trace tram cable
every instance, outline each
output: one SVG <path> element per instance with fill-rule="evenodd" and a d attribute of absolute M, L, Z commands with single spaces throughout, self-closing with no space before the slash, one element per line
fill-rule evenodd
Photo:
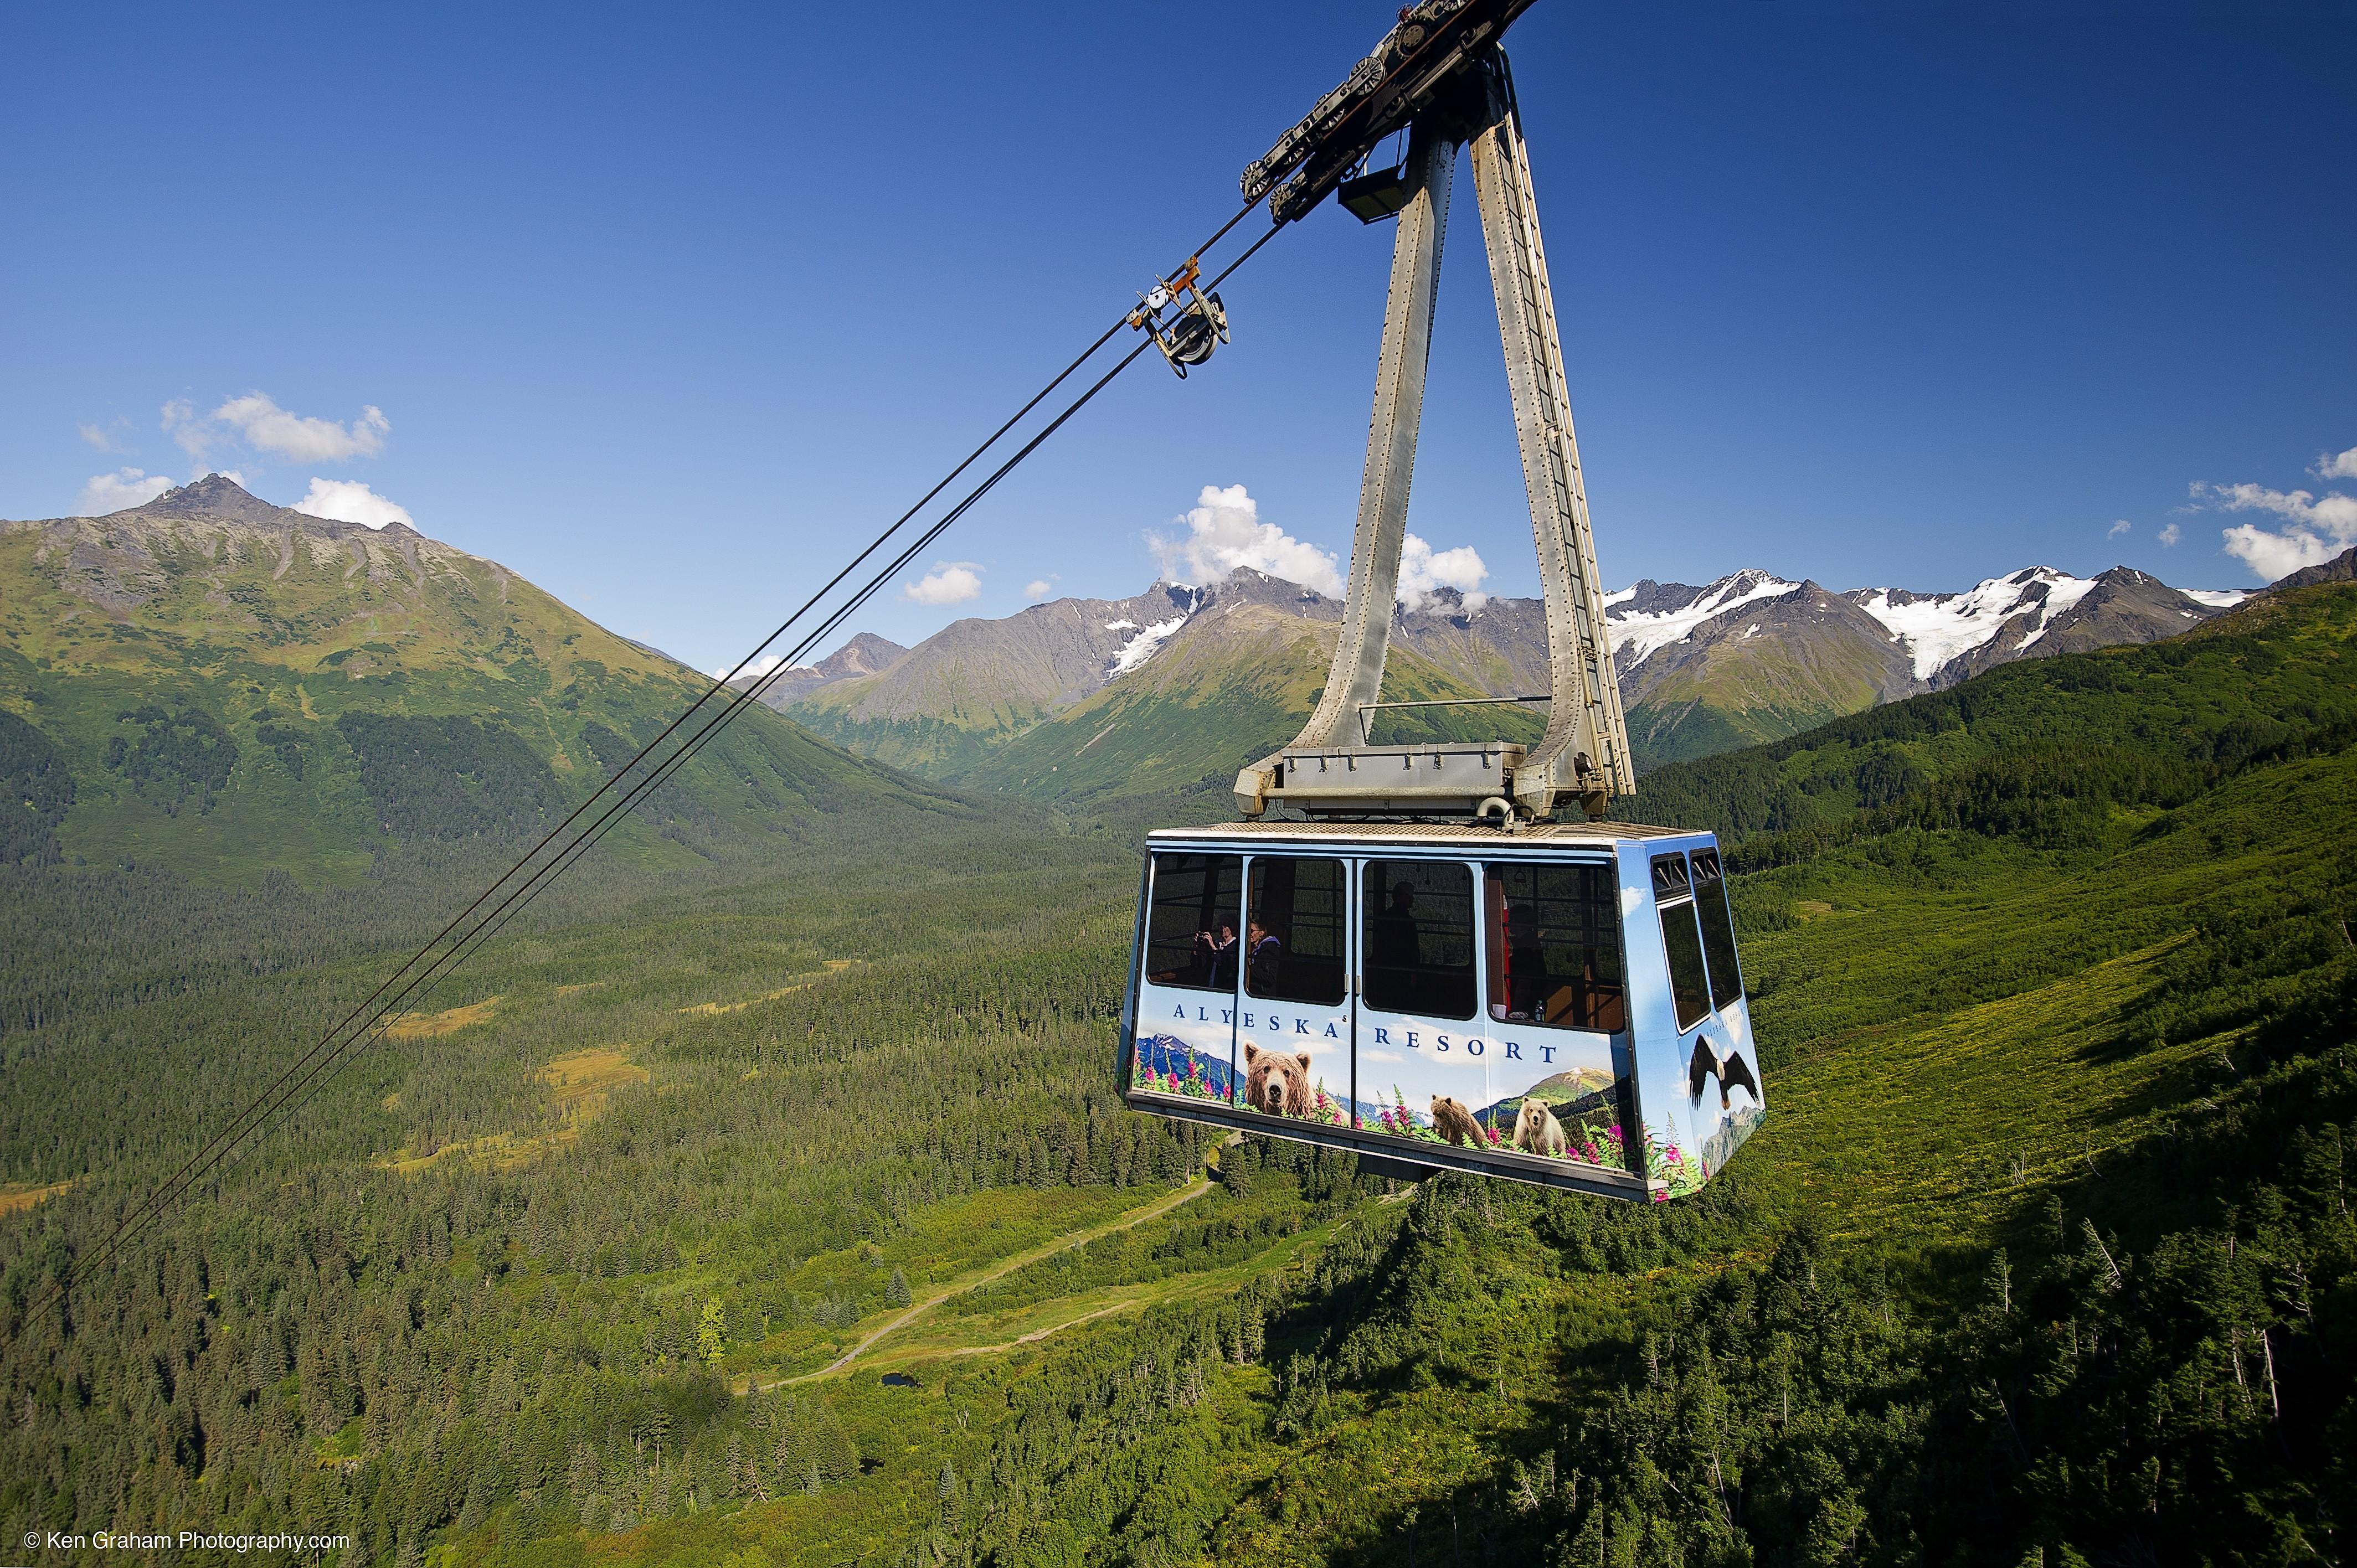
<path fill-rule="evenodd" d="M 857 611 L 1151 347 L 1170 349 L 1151 321 L 1130 310 L 1114 323 L 920 498 L 583 801 L 264 1089 L 173 1174 L 135 1204 L 89 1254 L 74 1259 L 23 1316 L 26 1326 L 62 1299 L 80 1277 L 104 1265 L 267 1122 L 299 1111 L 360 1051 L 382 1039 L 395 1016 L 425 999 L 654 789 L 659 788 L 801 659 Z M 732 683 L 1120 333 L 1125 327 L 1142 327 L 1149 334 L 963 498 L 877 571 L 763 674 L 735 689 Z M 552 854 L 542 856 L 725 690 L 729 699 Z M 1275 223 L 1200 290 L 1207 292 L 1233 274 L 1286 225 Z M 1257 198 L 1243 206 L 1191 253 L 1197 257 L 1219 242 L 1259 204 Z"/>
<path fill-rule="evenodd" d="M 1141 343 L 1039 435 L 952 510 L 875 575 L 854 599 L 832 614 L 786 657 L 787 662 L 742 693 L 608 807 L 600 815 L 454 943 L 452 948 L 411 983 L 425 989 L 388 1004 L 348 1042 L 319 1061 L 256 1120 L 267 1120 L 285 1106 L 299 1111 L 363 1047 L 381 1038 L 396 1008 L 421 1003 L 560 875 L 624 819 L 640 800 L 667 781 L 736 715 L 748 697 L 757 696 L 781 671 L 862 606 L 1074 413 L 1153 344 Z"/>
<path fill-rule="evenodd" d="M 777 668 L 748 687 L 726 712 L 710 722 L 587 829 L 465 937 L 440 961 L 417 1000 L 422 1001 L 493 938 L 564 872 L 622 821 L 639 800 L 662 785 L 717 734 L 745 700 L 753 699 L 859 609 L 1060 427 L 1154 344 L 1140 343 L 1006 463 L 895 558 L 791 650 Z M 306 1092 L 299 1082 L 288 1093 L 301 1095 L 296 1110 L 327 1085 L 357 1051 L 356 1047 L 320 1066 L 317 1085 Z M 1242 267 L 1277 231 L 1273 227 L 1203 287 L 1214 288 Z M 364 1044 L 382 1037 L 382 1027 L 363 1026 Z"/>

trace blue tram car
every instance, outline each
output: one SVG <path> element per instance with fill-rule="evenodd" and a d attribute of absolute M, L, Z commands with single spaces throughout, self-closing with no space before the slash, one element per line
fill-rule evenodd
<path fill-rule="evenodd" d="M 1759 1125 L 1766 1106 L 1715 834 L 1613 822 L 1531 824 L 1511 833 L 1472 824 L 1265 822 L 1150 833 L 1120 1037 L 1124 1098 L 1136 1110 L 1357 1152 L 1364 1166 L 1411 1178 L 1450 1168 L 1624 1199 L 1655 1202 L 1698 1189 Z"/>

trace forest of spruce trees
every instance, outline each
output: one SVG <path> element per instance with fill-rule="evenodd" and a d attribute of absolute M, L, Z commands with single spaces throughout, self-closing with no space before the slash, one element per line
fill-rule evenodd
<path fill-rule="evenodd" d="M 2357 1511 L 2357 1221 L 2350 1211 L 2357 967 L 2356 592 L 2329 585 L 2263 602 L 2177 642 L 2034 661 L 1759 749 L 1663 769 L 1633 805 L 1725 834 L 1773 1115 L 1727 1174 L 1695 1197 L 1641 1209 L 1451 1176 L 1407 1187 L 1294 1144 L 1211 1138 L 1121 1108 L 1112 1072 L 1135 869 L 1134 827 L 958 806 L 921 818 L 842 809 L 826 840 L 689 874 L 599 862 L 102 1269 L 77 1275 L 74 1259 L 441 910 L 440 890 L 480 870 L 460 845 L 386 857 L 368 886 L 203 887 L 156 868 L 81 868 L 36 855 L 2 869 L 1 1302 L 0 1536 L 190 1526 L 349 1534 L 337 1561 L 968 1566 L 1258 1563 L 1669 1564 L 2338 1563 Z"/>

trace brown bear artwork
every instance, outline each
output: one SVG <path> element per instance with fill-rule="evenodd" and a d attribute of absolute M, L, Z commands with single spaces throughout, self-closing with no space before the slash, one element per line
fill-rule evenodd
<path fill-rule="evenodd" d="M 1480 1126 L 1469 1109 L 1450 1095 L 1434 1094 L 1429 1101 L 1432 1127 L 1444 1140 L 1453 1146 L 1486 1147 L 1486 1142 Z"/>
<path fill-rule="evenodd" d="M 1312 1057 L 1307 1052 L 1291 1055 L 1263 1048 L 1247 1040 L 1243 1047 L 1246 1066 L 1245 1100 L 1254 1109 L 1266 1115 L 1309 1116 L 1314 1102 L 1310 1075 Z"/>
<path fill-rule="evenodd" d="M 1545 1101 L 1534 1098 L 1525 1098 L 1520 1109 L 1512 1142 L 1514 1146 L 1531 1154 L 1560 1158 L 1566 1153 L 1567 1140 L 1561 1123 Z"/>

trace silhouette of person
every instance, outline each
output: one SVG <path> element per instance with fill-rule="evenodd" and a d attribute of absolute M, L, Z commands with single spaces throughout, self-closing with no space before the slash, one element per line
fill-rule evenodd
<path fill-rule="evenodd" d="M 1214 988 L 1232 990 L 1236 983 L 1239 954 L 1239 944 L 1233 926 L 1230 921 L 1222 920 L 1217 926 L 1217 938 L 1211 943 L 1211 983 Z"/>
<path fill-rule="evenodd" d="M 1544 950 L 1540 942 L 1537 915 L 1534 905 L 1526 902 L 1509 908 L 1506 918 L 1506 935 L 1509 1016 L 1517 1020 L 1540 1018 L 1547 977 Z"/>
<path fill-rule="evenodd" d="M 1283 956 L 1283 945 L 1280 939 L 1255 919 L 1248 923 L 1246 936 L 1247 984 L 1256 990 L 1266 987 L 1274 982 L 1276 969 Z"/>
<path fill-rule="evenodd" d="M 1401 881 L 1393 885 L 1390 908 L 1374 920 L 1370 951 L 1374 967 L 1395 971 L 1414 971 L 1421 962 L 1420 938 L 1414 909 L 1415 889 L 1410 882 Z"/>
<path fill-rule="evenodd" d="M 1227 971 L 1227 983 L 1232 983 L 1234 936 L 1232 926 L 1223 920 L 1214 922 L 1211 929 L 1200 930 L 1194 936 L 1191 967 L 1193 983 L 1203 985 L 1222 984 L 1220 976 L 1223 964 Z"/>

